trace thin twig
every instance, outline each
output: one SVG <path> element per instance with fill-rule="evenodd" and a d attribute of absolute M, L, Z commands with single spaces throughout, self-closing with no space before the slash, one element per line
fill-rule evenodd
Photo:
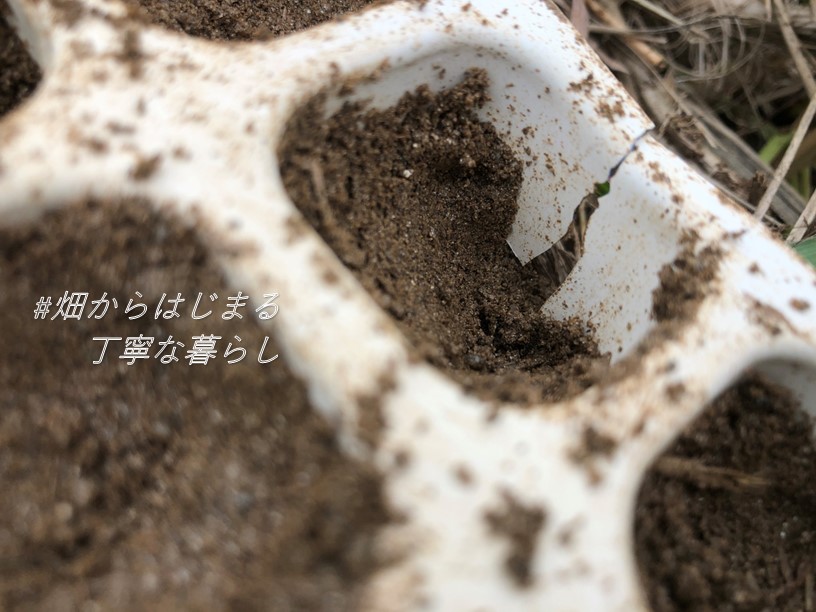
<path fill-rule="evenodd" d="M 784 3 L 783 0 L 773 0 L 778 16 L 778 21 L 783 37 L 797 69 L 801 77 L 809 97 L 816 95 L 816 81 L 813 76 L 808 62 L 802 50 L 801 44 L 791 25 L 790 16 Z"/>
<path fill-rule="evenodd" d="M 595 24 L 590 24 L 588 30 L 590 34 L 601 34 L 636 38 L 645 42 L 659 45 L 668 42 L 665 37 L 652 34 L 647 30 L 637 30 L 629 28 L 619 28 L 605 25 Z"/>
<path fill-rule="evenodd" d="M 737 152 L 738 156 L 725 158 L 720 154 L 719 159 L 724 159 L 732 168 L 749 168 L 753 176 L 758 170 L 770 178 L 773 174 L 773 169 L 758 157 L 755 151 L 749 147 L 745 141 L 728 128 L 712 111 L 701 102 L 690 99 L 685 102 L 689 109 L 689 113 L 710 129 L 716 144 L 716 150 L 732 150 Z M 800 215 L 805 206 L 805 201 L 789 184 L 782 182 L 777 192 L 778 197 L 772 212 L 778 219 L 768 216 L 764 220 L 765 224 L 789 225 Z M 755 211 L 761 198 L 757 197 L 753 204 L 745 207 L 750 211 Z M 745 206 L 745 202 L 739 197 L 729 192 L 730 196 Z M 744 158 L 745 164 L 739 162 L 740 157 Z M 743 172 L 741 176 L 746 177 L 747 173 Z"/>
<path fill-rule="evenodd" d="M 613 10 L 607 7 L 599 0 L 587 0 L 587 5 L 602 23 L 622 30 L 629 29 L 621 15 Z M 639 40 L 631 36 L 626 35 L 624 38 L 631 49 L 646 60 L 650 64 L 655 67 L 659 67 L 665 65 L 665 58 L 650 46 Z"/>
<path fill-rule="evenodd" d="M 329 204 L 324 175 L 321 166 L 317 159 L 312 158 L 308 162 L 308 168 L 310 173 L 313 186 L 321 207 L 328 207 Z"/>
<path fill-rule="evenodd" d="M 762 219 L 767 212 L 782 182 L 789 171 L 790 167 L 816 113 L 816 95 L 812 95 L 809 103 L 797 126 L 792 139 L 783 157 L 775 171 L 771 183 L 757 206 L 754 216 L 758 219 Z"/>
<path fill-rule="evenodd" d="M 812 97 L 816 96 L 816 81 L 813 76 L 807 59 L 804 54 L 799 40 L 791 25 L 790 18 L 787 8 L 782 0 L 774 0 L 774 5 L 778 14 L 778 21 L 784 39 L 796 67 L 801 77 L 808 95 Z M 816 191 L 814 191 L 802 213 L 787 238 L 787 242 L 792 244 L 800 241 L 810 225 L 816 217 Z"/>
<path fill-rule="evenodd" d="M 799 218 L 794 225 L 786 240 L 790 244 L 794 244 L 801 241 L 810 226 L 816 219 L 816 190 L 811 195 L 811 196 Z"/>
<path fill-rule="evenodd" d="M 685 26 L 686 24 L 680 19 L 661 6 L 654 3 L 649 0 L 633 0 L 633 2 L 646 10 L 676 26 Z"/>
<path fill-rule="evenodd" d="M 585 0 L 573 0 L 571 5 L 570 16 L 570 20 L 578 32 L 585 38 L 587 38 L 589 33 L 589 15 Z"/>
<path fill-rule="evenodd" d="M 723 489 L 734 491 L 760 493 L 765 491 L 772 484 L 765 478 L 754 474 L 750 474 L 729 468 L 708 466 L 696 460 L 678 457 L 664 456 L 657 460 L 655 467 L 656 471 L 666 476 L 691 482 L 697 486 L 703 488 Z"/>

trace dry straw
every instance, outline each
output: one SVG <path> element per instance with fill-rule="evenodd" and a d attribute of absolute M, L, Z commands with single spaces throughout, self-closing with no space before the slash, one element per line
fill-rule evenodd
<path fill-rule="evenodd" d="M 816 133 L 809 130 L 814 110 L 809 102 L 816 92 L 811 53 L 816 47 L 815 7 L 781 0 L 560 0 L 566 11 L 580 17 L 580 29 L 589 32 L 596 49 L 661 128 L 665 141 L 738 198 L 744 205 L 774 228 L 793 227 L 789 241 L 800 241 L 816 216 L 816 204 L 808 192 L 798 193 L 784 180 L 789 173 L 807 171 L 816 156 Z M 783 159 L 773 168 L 756 153 L 772 134 L 785 129 L 785 123 L 798 118 L 797 127 Z M 771 177 L 760 201 L 756 174 Z M 576 4 L 589 9 L 587 18 Z"/>

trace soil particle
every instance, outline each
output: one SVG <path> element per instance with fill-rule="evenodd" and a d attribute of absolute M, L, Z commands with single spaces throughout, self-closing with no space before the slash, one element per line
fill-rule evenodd
<path fill-rule="evenodd" d="M 260 327 L 252 315 L 225 321 L 218 315 L 231 291 L 191 228 L 152 212 L 144 202 L 101 204 L 90 202 L 49 214 L 34 226 L 0 231 L 0 328 L 11 334 L 0 357 L 0 591 L 0 609 L 51 609 L 354 610 L 363 584 L 379 564 L 374 536 L 388 519 L 379 476 L 370 465 L 343 456 L 331 429 L 310 407 L 305 389 L 280 358 L 265 366 L 258 363 L 258 350 L 269 331 Z M 179 362 L 164 364 L 153 357 L 128 366 L 113 342 L 103 363 L 94 367 L 101 345 L 92 338 L 139 336 L 156 337 L 151 356 L 169 335 L 188 346 L 178 351 Z M 221 335 L 217 357 L 206 365 L 191 365 L 183 359 L 195 334 Z M 50 320 L 63 292 L 90 292 L 82 320 Z M 153 317 L 162 292 L 186 297 L 178 318 Z M 206 304 L 216 314 L 203 320 L 192 320 L 191 309 L 197 292 L 222 296 L 221 303 Z M 123 309 L 138 290 L 151 307 L 143 318 L 129 320 Z M 90 318 L 90 302 L 104 295 L 119 300 L 102 319 Z M 245 360 L 228 366 L 222 352 L 228 340 L 247 349 Z M 54 296 L 50 319 L 36 320 L 32 313 L 40 296 Z M 266 347 L 265 358 L 278 349 Z"/>
<path fill-rule="evenodd" d="M 33 92 L 41 78 L 41 71 L 27 51 L 24 44 L 5 18 L 10 12 L 5 0 L 0 0 L 0 117 L 12 110 L 25 98 Z"/>
<path fill-rule="evenodd" d="M 131 5 L 142 8 L 153 22 L 173 30 L 200 37 L 216 40 L 243 40 L 275 38 L 306 29 L 370 5 L 374 0 L 176 0 L 170 2 L 164 0 L 127 0 Z"/>
<path fill-rule="evenodd" d="M 391 371 L 381 376 L 377 382 L 377 388 L 373 393 L 361 395 L 357 400 L 358 412 L 358 437 L 373 449 L 377 447 L 383 432 L 387 426 L 382 404 L 387 396 L 396 389 L 396 382 Z"/>
<path fill-rule="evenodd" d="M 792 298 L 790 302 L 791 307 L 800 312 L 807 312 L 810 308 L 810 303 L 805 300 L 797 298 Z"/>
<path fill-rule="evenodd" d="M 718 272 L 721 252 L 716 246 L 706 246 L 699 250 L 696 249 L 697 237 L 687 236 L 681 241 L 681 250 L 671 265 L 664 266 L 659 275 L 661 285 L 653 297 L 653 317 L 658 322 L 672 321 L 682 323 L 693 319 L 704 297 L 710 293 Z"/>
<path fill-rule="evenodd" d="M 119 57 L 124 64 L 128 67 L 128 72 L 131 79 L 139 79 L 143 73 L 143 62 L 145 58 L 141 48 L 141 43 L 139 31 L 132 29 L 127 29 L 122 36 L 122 50 Z"/>
<path fill-rule="evenodd" d="M 816 570 L 816 451 L 813 436 L 813 423 L 787 390 L 772 384 L 757 375 L 751 375 L 719 397 L 655 463 L 646 477 L 637 502 L 635 531 L 638 563 L 650 604 L 655 612 L 682 610 L 742 611 L 749 610 L 802 611 L 813 596 L 813 577 Z"/>
<path fill-rule="evenodd" d="M 521 181 L 521 165 L 490 124 L 479 120 L 475 113 L 487 100 L 487 74 L 480 70 L 470 70 L 458 86 L 434 95 L 425 85 L 405 95 L 390 110 L 366 110 L 360 105 L 350 103 L 326 120 L 320 96 L 302 107 L 289 123 L 279 153 L 283 181 L 292 200 L 383 309 L 391 314 L 420 357 L 449 374 L 469 391 L 492 400 L 529 403 L 561 399 L 586 389 L 607 362 L 579 322 L 558 323 L 539 313 L 548 293 L 541 277 L 533 266 L 522 267 L 505 241 L 517 212 L 517 196 Z"/>
<path fill-rule="evenodd" d="M 618 441 L 606 434 L 600 432 L 591 425 L 587 425 L 583 430 L 580 447 L 574 449 L 570 456 L 572 460 L 578 463 L 584 463 L 591 459 L 598 457 L 609 457 L 613 455 L 618 446 Z"/>
<path fill-rule="evenodd" d="M 130 177 L 136 181 L 143 181 L 148 179 L 154 175 L 158 169 L 161 163 L 161 155 L 155 155 L 150 157 L 140 158 L 130 171 Z"/>
<path fill-rule="evenodd" d="M 456 480 L 463 486 L 469 486 L 473 484 L 475 479 L 473 473 L 470 468 L 465 465 L 459 465 L 454 468 L 453 473 Z"/>
<path fill-rule="evenodd" d="M 508 540 L 510 545 L 510 549 L 505 560 L 505 567 L 512 580 L 521 588 L 529 587 L 532 583 L 532 570 L 531 565 L 539 535 L 546 522 L 546 513 L 543 508 L 536 506 L 526 506 L 506 491 L 503 495 L 504 506 L 499 510 L 488 511 L 485 515 L 485 520 L 491 532 Z"/>
<path fill-rule="evenodd" d="M 81 19 L 86 15 L 86 8 L 80 0 L 49 0 L 50 7 L 54 12 L 59 21 L 68 27 L 72 27 Z"/>
<path fill-rule="evenodd" d="M 784 329 L 796 334 L 796 329 L 780 311 L 769 305 L 753 298 L 749 300 L 750 306 L 749 317 L 752 322 L 762 327 L 769 333 L 774 336 L 781 334 Z"/>

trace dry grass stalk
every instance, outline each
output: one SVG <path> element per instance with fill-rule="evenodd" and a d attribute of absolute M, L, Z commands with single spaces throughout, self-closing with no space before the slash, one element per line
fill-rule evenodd
<path fill-rule="evenodd" d="M 581 35 L 587 38 L 589 33 L 589 13 L 586 5 L 585 0 L 573 0 L 570 13 L 570 20 Z"/>
<path fill-rule="evenodd" d="M 786 240 L 790 244 L 795 244 L 801 241 L 804 237 L 809 228 L 816 220 L 816 189 L 812 194 L 805 208 L 800 217 L 794 225 Z"/>
<path fill-rule="evenodd" d="M 665 456 L 657 460 L 654 470 L 668 477 L 685 480 L 701 488 L 718 489 L 723 489 L 736 492 L 753 493 L 759 494 L 765 492 L 771 484 L 766 478 L 729 468 L 707 466 L 698 460 L 678 457 Z"/>
<path fill-rule="evenodd" d="M 807 133 L 810 125 L 816 113 L 816 94 L 811 99 L 797 126 L 792 139 L 783 157 L 775 171 L 771 182 L 767 190 L 758 204 L 754 216 L 759 219 L 763 218 L 767 212 L 782 182 L 787 175 L 790 168 L 802 141 Z"/>
<path fill-rule="evenodd" d="M 749 201 L 749 192 L 740 194 L 716 178 L 724 165 L 753 189 L 756 175 L 770 176 L 774 171 L 758 157 L 757 153 L 723 123 L 712 110 L 703 103 L 691 99 L 688 94 L 678 92 L 673 82 L 654 73 L 644 74 L 650 67 L 643 62 L 629 63 L 630 77 L 638 83 L 637 97 L 655 123 L 660 125 L 659 135 L 705 174 L 711 177 L 723 191 L 749 211 L 753 211 L 762 194 Z M 789 185 L 782 183 L 774 203 L 774 216 L 767 215 L 764 222 L 778 230 L 794 222 L 799 216 L 805 205 L 800 196 Z"/>
<path fill-rule="evenodd" d="M 784 38 L 806 90 L 811 97 L 816 96 L 816 80 L 813 76 L 809 63 L 803 52 L 800 42 L 790 23 L 790 16 L 783 0 L 773 0 L 779 18 L 779 22 Z M 801 215 L 793 227 L 787 239 L 788 243 L 795 243 L 800 241 L 816 216 L 816 191 L 814 191 Z"/>
<path fill-rule="evenodd" d="M 684 22 L 663 7 L 648 0 L 632 0 L 638 5 L 657 16 L 676 26 L 685 26 Z"/>
<path fill-rule="evenodd" d="M 779 17 L 778 21 L 786 44 L 796 67 L 805 86 L 806 91 L 810 97 L 816 95 L 816 81 L 813 76 L 808 62 L 802 50 L 801 44 L 791 25 L 789 13 L 785 4 L 782 0 L 773 0 L 775 8 Z"/>
<path fill-rule="evenodd" d="M 550 295 L 562 284 L 577 264 L 578 260 L 583 256 L 586 234 L 590 218 L 599 207 L 598 195 L 590 194 L 584 198 L 574 212 L 572 221 L 561 239 L 533 260 L 532 264 L 541 274 L 542 281 L 545 294 Z"/>
<path fill-rule="evenodd" d="M 577 26 L 587 30 L 583 6 L 590 8 L 588 30 L 602 58 L 627 85 L 634 97 L 646 108 L 656 125 L 673 124 L 664 135 L 669 144 L 718 183 L 737 195 L 744 206 L 757 171 L 777 180 L 769 180 L 769 192 L 760 199 L 758 216 L 770 224 L 789 225 L 802 218 L 805 200 L 783 179 L 792 172 L 783 166 L 776 172 L 756 154 L 774 130 L 784 130 L 801 111 L 816 92 L 816 81 L 807 66 L 812 64 L 811 54 L 816 48 L 816 8 L 791 0 L 554 0 L 569 14 L 574 11 Z M 796 146 L 796 139 L 787 150 L 794 157 L 793 166 L 816 167 L 816 147 Z M 689 116 L 683 119 L 692 124 L 690 131 L 675 124 L 679 111 Z"/>
<path fill-rule="evenodd" d="M 587 0 L 586 4 L 601 22 L 619 31 L 631 31 L 620 12 L 617 6 L 614 7 L 606 5 L 600 0 Z M 627 45 L 631 47 L 633 51 L 654 67 L 660 67 L 665 65 L 665 58 L 649 45 L 633 36 L 624 33 L 623 37 Z"/>

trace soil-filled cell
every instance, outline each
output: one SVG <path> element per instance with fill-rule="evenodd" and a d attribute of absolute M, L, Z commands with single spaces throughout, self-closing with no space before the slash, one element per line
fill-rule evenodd
<path fill-rule="evenodd" d="M 7 20 L 10 10 L 4 0 L 0 0 L 0 118 L 20 104 L 23 100 L 33 92 L 41 78 L 41 71 L 26 49 L 25 45 Z"/>
<path fill-rule="evenodd" d="M 243 40 L 275 38 L 306 29 L 361 9 L 371 4 L 373 0 L 176 0 L 170 2 L 163 0 L 127 0 L 130 4 L 143 10 L 153 22 L 173 30 L 204 38 L 216 40 Z"/>
<path fill-rule="evenodd" d="M 816 544 L 816 452 L 812 420 L 789 391 L 757 375 L 750 375 L 718 397 L 653 464 L 640 490 L 636 510 L 636 550 L 642 581 L 654 612 L 689 610 L 804 610 L 813 605 Z"/>
<path fill-rule="evenodd" d="M 144 202 L 105 204 L 90 202 L 51 213 L 32 226 L 0 230 L 0 326 L 6 339 L 0 358 L 0 599 L 1 609 L 198 609 L 355 610 L 361 586 L 378 566 L 374 536 L 388 518 L 379 475 L 372 467 L 341 454 L 332 429 L 311 409 L 304 386 L 291 373 L 282 357 L 262 364 L 278 353 L 269 328 L 261 328 L 251 307 L 236 310 L 244 317 L 223 318 L 236 291 L 228 287 L 192 228 L 153 212 Z M 111 338 L 100 364 L 104 342 L 93 338 Z M 212 335 L 215 346 L 195 339 Z M 194 357 L 213 349 L 209 360 Z"/>
<path fill-rule="evenodd" d="M 484 70 L 470 70 L 457 86 L 436 94 L 424 86 L 404 95 L 395 106 L 383 111 L 350 103 L 326 120 L 321 97 L 303 106 L 289 123 L 279 150 L 282 179 L 294 203 L 383 309 L 392 316 L 419 356 L 450 375 L 467 389 L 487 398 L 523 403 L 562 399 L 583 390 L 607 364 L 580 322 L 559 323 L 539 313 L 551 289 L 535 266 L 521 266 L 506 241 L 518 209 L 517 198 L 522 179 L 522 166 L 490 123 L 480 120 L 476 113 L 487 101 L 488 76 Z"/>

